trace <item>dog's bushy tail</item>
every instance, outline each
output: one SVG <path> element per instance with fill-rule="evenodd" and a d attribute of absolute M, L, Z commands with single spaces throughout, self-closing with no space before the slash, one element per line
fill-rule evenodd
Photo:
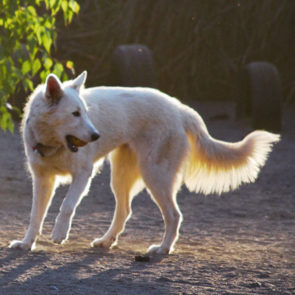
<path fill-rule="evenodd" d="M 186 108 L 183 113 L 183 121 L 190 145 L 190 149 L 184 169 L 184 182 L 190 191 L 200 192 L 206 194 L 215 193 L 220 194 L 236 188 L 243 183 L 253 182 L 257 177 L 261 167 L 265 164 L 269 153 L 271 152 L 273 144 L 279 141 L 281 136 L 264 131 L 255 131 L 246 136 L 241 142 L 232 143 L 216 140 L 210 136 L 202 119 L 196 112 L 189 108 Z"/>

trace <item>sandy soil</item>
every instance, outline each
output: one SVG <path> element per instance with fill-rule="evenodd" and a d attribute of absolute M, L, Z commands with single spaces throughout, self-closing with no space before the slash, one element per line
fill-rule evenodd
<path fill-rule="evenodd" d="M 67 188 L 63 187 L 59 189 L 45 221 L 44 232 L 34 252 L 7 249 L 10 240 L 22 238 L 29 221 L 31 202 L 31 181 L 25 170 L 23 149 L 19 134 L 0 133 L 0 294 L 269 294 L 295 294 L 295 122 L 295 109 L 290 107 L 284 113 L 284 129 L 282 141 L 277 145 L 255 184 L 245 185 L 235 192 L 224 194 L 219 197 L 190 194 L 184 187 L 177 198 L 184 216 L 180 238 L 177 244 L 175 254 L 152 258 L 150 262 L 135 262 L 134 256 L 143 253 L 150 244 L 160 241 L 163 230 L 163 223 L 159 211 L 144 191 L 133 201 L 133 215 L 129 222 L 117 248 L 107 251 L 89 248 L 89 242 L 103 234 L 109 226 L 114 208 L 114 200 L 109 188 L 109 168 L 106 164 L 102 173 L 94 179 L 89 196 L 85 198 L 78 209 L 73 224 L 69 241 L 61 246 L 51 243 L 51 230 L 61 202 Z M 237 122 L 233 119 L 233 106 L 229 104 L 200 104 L 197 108 L 205 119 L 211 133 L 216 139 L 239 140 L 251 130 L 247 121 Z"/>

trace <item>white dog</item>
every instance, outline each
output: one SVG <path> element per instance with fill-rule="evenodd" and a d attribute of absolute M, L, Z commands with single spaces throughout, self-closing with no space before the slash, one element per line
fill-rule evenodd
<path fill-rule="evenodd" d="M 84 89 L 86 71 L 75 79 L 62 83 L 53 73 L 48 76 L 45 84 L 37 87 L 26 105 L 22 127 L 25 151 L 33 182 L 33 202 L 29 227 L 22 241 L 11 241 L 10 248 L 33 249 L 37 235 L 41 233 L 43 222 L 57 186 L 69 179 L 71 184 L 62 205 L 53 230 L 52 236 L 54 243 L 62 243 L 67 240 L 76 208 L 88 191 L 91 180 L 95 173 L 95 164 L 110 152 L 111 172 L 111 186 L 116 199 L 116 206 L 111 226 L 103 237 L 95 239 L 90 245 L 109 248 L 114 245 L 123 231 L 126 223 L 131 214 L 131 203 L 134 196 L 145 187 L 161 211 L 165 224 L 165 231 L 161 244 L 150 246 L 148 253 L 170 253 L 177 239 L 182 216 L 176 201 L 176 195 L 182 184 L 186 184 L 189 190 L 206 194 L 213 193 L 219 194 L 236 188 L 242 183 L 253 182 L 264 164 L 273 144 L 279 140 L 279 136 L 263 131 L 254 131 L 238 143 L 229 143 L 213 139 L 209 134 L 203 121 L 197 112 L 177 100 L 155 89 L 143 88 L 101 87 Z"/>

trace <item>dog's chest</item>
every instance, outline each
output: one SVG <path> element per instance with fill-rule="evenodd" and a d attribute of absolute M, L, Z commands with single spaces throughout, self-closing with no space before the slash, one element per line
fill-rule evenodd
<path fill-rule="evenodd" d="M 71 174 L 72 170 L 72 164 L 73 162 L 67 156 L 49 157 L 43 157 L 37 153 L 34 153 L 34 155 L 30 155 L 28 158 L 31 165 L 36 166 L 40 168 L 45 170 L 51 174 L 59 175 L 63 176 L 66 175 Z"/>

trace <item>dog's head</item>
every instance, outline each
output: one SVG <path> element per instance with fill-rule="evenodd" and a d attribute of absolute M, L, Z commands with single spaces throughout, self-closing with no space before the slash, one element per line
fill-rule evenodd
<path fill-rule="evenodd" d="M 53 132 L 56 140 L 60 142 L 72 152 L 77 152 L 79 147 L 86 145 L 86 144 L 99 138 L 99 134 L 89 118 L 87 112 L 87 106 L 84 100 L 80 95 L 80 89 L 84 87 L 85 79 L 86 81 L 87 72 L 85 71 L 73 80 L 61 83 L 57 76 L 53 74 L 48 75 L 43 90 L 42 100 L 44 100 L 48 110 L 44 116 L 50 132 Z"/>

